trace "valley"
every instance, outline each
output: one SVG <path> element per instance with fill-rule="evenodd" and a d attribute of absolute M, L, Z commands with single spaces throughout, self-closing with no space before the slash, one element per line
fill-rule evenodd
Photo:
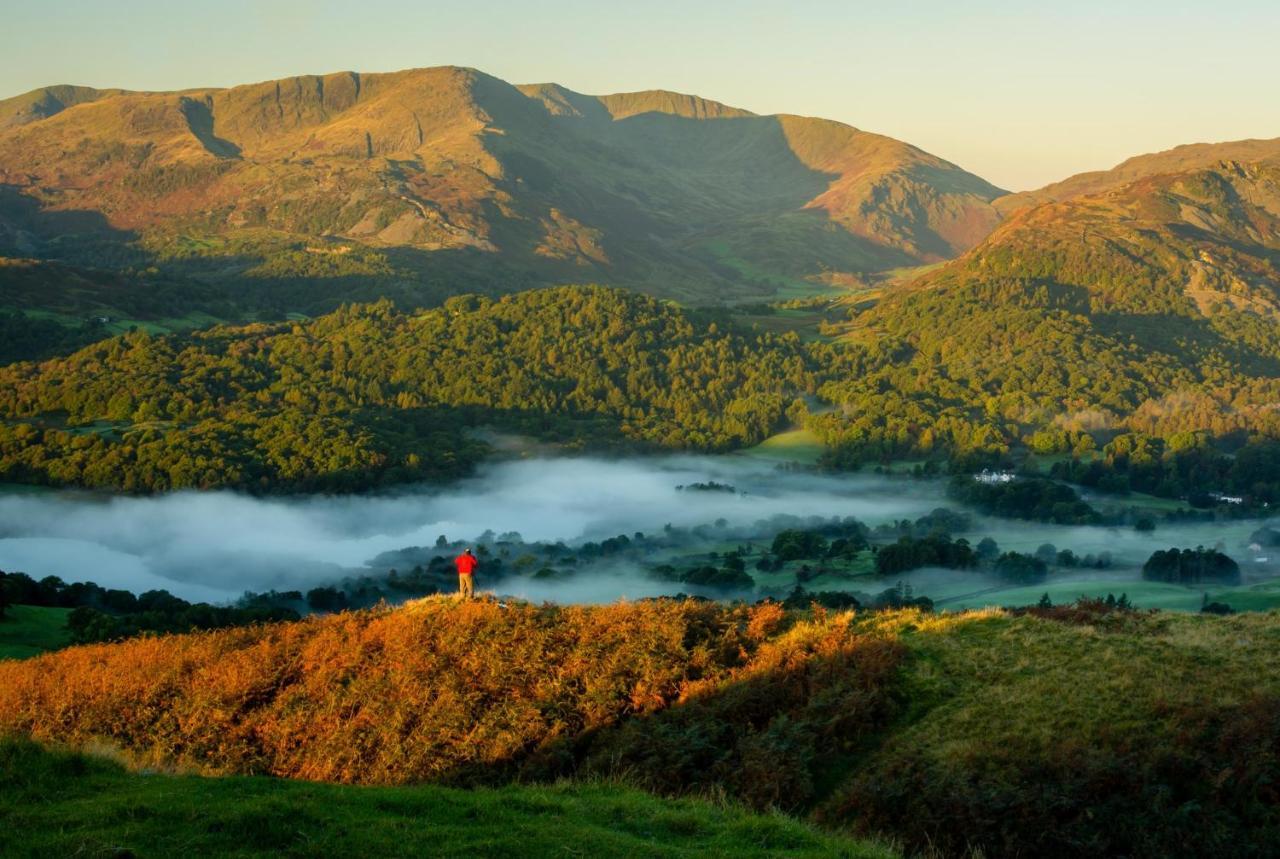
<path fill-rule="evenodd" d="M 226 86 L 46 86 L 0 99 L 0 824 L 18 855 L 300 855 L 1025 857 L 1270 857 L 1280 828 L 1280 514 L 1280 138 L 1191 143 L 1013 192 L 912 143 L 835 120 L 784 112 L 769 86 L 746 108 L 664 88 L 596 94 L 459 65 L 243 77 L 209 64 Z M 945 115 L 946 80 L 1014 48 L 975 30 L 961 55 L 932 44 L 860 78 L 840 116 L 874 112 L 880 91 L 916 81 L 913 111 Z M 1029 81 L 1052 88 L 1036 71 L 1009 66 L 973 124 L 1034 111 L 1041 91 L 1015 105 L 998 96 Z M 817 92 L 837 61 L 793 58 L 789 72 Z M 666 86 L 697 65 L 683 45 L 650 80 Z M 459 593 L 466 551 L 474 551 L 476 599 Z M 1144 84 L 1124 74 L 1105 79 L 1135 97 Z M 601 42 L 622 53 L 637 21 Z"/>
<path fill-rule="evenodd" d="M 416 485 L 351 497 L 307 496 L 260 498 L 227 492 L 128 497 L 67 491 L 0 496 L 0 570 L 25 571 L 140 593 L 160 589 L 194 602 L 269 606 L 301 612 L 366 607 L 455 589 L 451 558 L 467 545 L 481 553 L 480 588 L 504 599 L 594 604 L 686 594 L 704 598 L 797 603 L 831 596 L 870 606 L 923 598 L 940 610 L 1032 605 L 1046 595 L 1053 604 L 1126 596 L 1135 608 L 1198 611 L 1209 602 L 1252 611 L 1280 607 L 1280 533 L 1270 528 L 1267 510 L 1241 518 L 1140 494 L 1081 493 L 1088 516 L 1075 524 L 987 515 L 949 490 L 955 478 L 913 475 L 909 466 L 884 474 L 821 473 L 797 460 L 778 458 L 776 442 L 742 455 L 613 458 L 517 458 L 493 463 L 451 486 Z M 1241 568 L 1238 580 L 1173 583 L 1144 579 L 1143 566 L 1155 552 L 1173 547 L 1217 547 Z M 940 565 L 928 555 L 890 562 L 891 549 L 934 539 L 962 541 L 977 553 L 963 562 Z M 1044 560 L 1040 571 L 1028 580 L 1003 575 L 996 561 L 1005 553 Z M 332 605 L 307 598 L 310 591 L 332 591 Z"/>

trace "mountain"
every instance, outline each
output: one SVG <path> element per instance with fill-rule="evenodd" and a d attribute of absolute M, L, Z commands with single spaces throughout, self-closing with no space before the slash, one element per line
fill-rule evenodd
<path fill-rule="evenodd" d="M 1207 168 L 1224 161 L 1253 162 L 1275 157 L 1280 151 L 1280 138 L 1266 140 L 1254 139 L 1221 143 L 1207 143 L 1185 144 L 1166 151 L 1135 156 L 1109 170 L 1081 173 L 1034 191 L 1010 194 L 992 202 L 999 211 L 1006 214 L 1041 203 L 1065 200 L 1080 196 L 1097 194 L 1119 188 L 1140 179 L 1161 174 L 1175 174 Z"/>
<path fill-rule="evenodd" d="M 64 85 L 41 88 L 19 96 L 0 101 L 0 129 L 6 129 L 47 118 L 75 105 L 95 101 L 104 97 L 121 94 L 123 90 L 100 90 L 88 87 Z"/>
<path fill-rule="evenodd" d="M 970 450 L 998 450 L 1043 427 L 1100 433 L 1101 441 L 1127 429 L 1168 437 L 1186 431 L 1238 437 L 1280 434 L 1274 405 L 1280 394 L 1280 141 L 1202 146 L 1126 162 L 1117 175 L 1076 177 L 1042 192 L 1048 201 L 1020 209 L 974 249 L 891 293 L 876 307 L 855 311 L 849 341 L 864 346 L 876 360 L 819 392 L 844 410 L 819 420 L 830 443 L 864 444 L 873 433 L 892 449 L 929 449 L 935 444 Z M 1256 160 L 1239 162 L 1229 157 L 1247 152 Z M 1062 434 L 1055 444 L 1072 445 Z"/>
<path fill-rule="evenodd" d="M 328 309 L 342 300 L 392 295 L 423 304 L 469 288 L 496 294 L 543 283 L 595 281 L 635 287 L 660 296 L 704 303 L 766 298 L 856 281 L 875 271 L 948 259 L 982 239 L 1000 218 L 991 202 L 1003 193 L 987 182 L 908 144 L 826 120 L 787 115 L 761 116 L 694 96 L 656 91 L 589 97 L 552 84 L 516 87 L 475 70 L 448 67 L 369 75 L 346 72 L 219 89 L 148 93 L 55 86 L 0 102 L 0 253 L 129 272 L 154 272 L 234 285 L 275 311 Z"/>

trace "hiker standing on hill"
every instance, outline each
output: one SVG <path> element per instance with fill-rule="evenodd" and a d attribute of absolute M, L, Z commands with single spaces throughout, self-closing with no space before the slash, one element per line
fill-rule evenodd
<path fill-rule="evenodd" d="M 459 592 L 462 598 L 469 599 L 474 598 L 474 572 L 480 563 L 469 547 L 464 552 L 455 559 L 455 565 L 457 569 L 459 578 Z"/>

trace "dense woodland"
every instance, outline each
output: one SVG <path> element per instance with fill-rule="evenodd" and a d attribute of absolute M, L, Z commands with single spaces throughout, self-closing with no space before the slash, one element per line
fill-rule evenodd
<path fill-rule="evenodd" d="M 466 295 L 420 315 L 404 314 L 387 302 L 346 308 L 310 323 L 268 324 L 157 338 L 138 332 L 102 342 L 64 359 L 0 369 L 0 476 L 13 480 L 152 491 L 191 487 L 230 486 L 249 489 L 359 489 L 383 483 L 459 476 L 488 449 L 465 432 L 478 423 L 569 442 L 714 451 L 756 443 L 779 425 L 795 397 L 815 387 L 811 358 L 794 335 L 745 335 L 724 330 L 647 297 L 601 288 L 564 288 L 524 293 L 494 301 Z"/>
<path fill-rule="evenodd" d="M 1072 454 L 1077 460 L 1055 463 L 1053 475 L 1109 491 L 1139 490 L 1174 497 L 1212 490 L 1243 493 L 1258 501 L 1280 498 L 1280 446 L 1260 443 L 1275 428 L 1261 420 L 1248 435 L 1211 419 L 1215 411 L 1183 410 L 1163 417 L 1160 432 L 1070 429 L 1033 402 L 1071 402 L 1114 415 L 1152 413 L 1149 399 L 1190 378 L 1153 369 L 1161 359 L 1129 350 L 1086 350 L 1069 359 L 1060 354 L 1039 374 L 1027 362 L 994 361 L 970 367 L 966 386 L 956 382 L 959 356 L 922 348 L 919 338 L 938 326 L 911 323 L 916 339 L 802 343 L 798 337 L 747 331 L 725 315 L 686 311 L 631 293 L 594 286 L 531 291 L 497 299 L 457 296 L 435 310 L 410 315 L 385 302 L 348 307 L 310 322 L 269 323 L 158 337 L 139 331 L 102 341 L 67 357 L 0 368 L 0 475 L 9 480 L 142 491 L 229 486 L 255 491 L 356 490 L 397 482 L 462 476 L 489 451 L 469 428 L 490 426 L 580 448 L 723 450 L 754 444 L 789 421 L 804 421 L 830 446 L 826 464 L 844 468 L 899 455 L 947 457 L 961 468 L 1004 461 L 1016 445 L 1035 455 Z M 945 316 L 945 290 L 905 304 L 914 313 Z M 1024 347 L 983 341 L 979 325 L 969 346 L 975 357 Z M 1046 331 L 1007 319 L 990 336 L 1038 336 Z M 1063 498 L 1056 521 L 1086 521 L 1090 513 Z M 836 407 L 810 410 L 800 398 L 816 393 Z M 1181 395 L 1191 405 L 1212 400 L 1207 389 Z M 1248 396 L 1265 394 L 1257 380 Z"/>

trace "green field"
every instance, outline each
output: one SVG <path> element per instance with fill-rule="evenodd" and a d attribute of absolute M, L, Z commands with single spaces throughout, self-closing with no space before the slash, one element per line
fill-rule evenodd
<path fill-rule="evenodd" d="M 265 778 L 220 778 L 130 773 L 110 761 L 73 754 L 49 752 L 29 742 L 11 740 L 0 743 L 0 821 L 5 831 L 4 856 L 190 856 L 194 855 L 587 857 L 610 856 L 837 857 L 891 859 L 897 854 L 887 848 L 819 832 L 804 823 L 778 815 L 753 814 L 735 806 L 692 799 L 666 800 L 610 783 L 465 790 L 436 787 L 376 788 L 326 785 Z"/>
<path fill-rule="evenodd" d="M 107 316 L 111 319 L 102 328 L 104 338 L 126 333 L 135 328 L 156 335 L 179 333 L 226 323 L 233 321 L 199 311 L 192 311 L 180 317 L 164 317 L 152 319 L 135 318 L 124 312 L 108 306 L 95 306 L 93 310 L 80 313 L 63 312 L 38 308 L 28 308 L 17 306 L 0 305 L 0 311 L 21 312 L 31 319 L 49 320 L 71 328 L 81 325 L 87 317 Z"/>
<path fill-rule="evenodd" d="M 810 464 L 816 463 L 824 450 L 824 446 L 812 432 L 806 429 L 797 429 L 776 434 L 766 439 L 758 445 L 743 451 L 743 455 L 778 461 L 789 461 Z"/>
<path fill-rule="evenodd" d="M 70 645 L 70 635 L 65 625 L 69 609 L 17 605 L 6 609 L 5 616 L 0 622 L 0 659 L 25 658 Z"/>

